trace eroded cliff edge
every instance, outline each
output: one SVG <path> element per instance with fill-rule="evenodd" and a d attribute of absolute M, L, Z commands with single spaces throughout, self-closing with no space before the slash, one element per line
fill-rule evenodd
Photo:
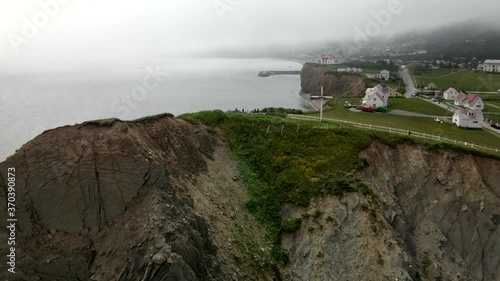
<path fill-rule="evenodd" d="M 283 205 L 281 215 L 285 218 L 301 218 L 301 224 L 294 231 L 282 233 L 281 245 L 287 252 L 288 264 L 273 272 L 269 269 L 271 243 L 266 235 L 265 226 L 255 220 L 245 207 L 249 197 L 225 138 L 217 128 L 194 124 L 178 119 L 166 117 L 147 122 L 134 123 L 111 120 L 94 122 L 47 131 L 27 144 L 0 165 L 2 172 L 8 167 L 17 167 L 18 260 L 16 278 L 6 272 L 4 262 L 0 266 L 1 280 L 274 280 L 425 280 L 498 280 L 500 269 L 499 223 L 500 205 L 500 161 L 492 158 L 406 143 L 390 146 L 374 141 L 358 155 L 368 164 L 351 172 L 368 188 L 348 192 L 340 196 L 325 193 L 314 196 L 307 208 L 288 203 Z M 266 139 L 274 138 L 281 142 L 301 142 L 300 136 L 326 134 L 324 130 L 288 124 L 284 134 L 281 122 L 274 131 L 266 121 L 247 120 L 248 124 L 238 123 L 249 116 L 243 115 L 241 120 L 233 116 L 229 121 L 244 139 L 255 133 Z M 0 176 L 0 220 L 6 221 L 6 182 L 3 172 Z M 332 145 L 342 137 L 359 138 L 360 132 L 339 130 L 327 136 Z M 306 151 L 287 151 L 293 159 L 307 156 Z M 0 245 L 1 256 L 6 257 L 6 243 Z M 0 229 L 2 240 L 7 237 L 6 229 Z M 332 156 L 324 155 L 323 166 Z M 310 142 L 303 146 L 319 147 Z M 250 124 L 257 130 L 248 132 Z"/>
<path fill-rule="evenodd" d="M 267 264 L 266 255 L 252 256 L 242 251 L 245 247 L 268 248 L 265 233 L 244 209 L 247 196 L 245 187 L 238 179 L 237 167 L 223 139 L 202 126 L 196 126 L 182 120 L 171 118 L 162 118 L 148 124 L 135 124 L 112 120 L 102 121 L 60 128 L 46 132 L 31 141 L 0 165 L 0 170 L 6 171 L 7 167 L 15 167 L 17 178 L 16 196 L 18 225 L 16 274 L 12 275 L 5 270 L 6 263 L 2 261 L 0 279 L 5 280 L 271 280 L 266 268 L 258 269 L 259 264 Z M 6 182 L 2 172 L 0 198 L 1 220 L 6 222 Z M 1 253 L 3 261 L 7 254 L 7 244 L 1 243 Z M 1 228 L 2 242 L 7 237 L 6 229 Z"/>
<path fill-rule="evenodd" d="M 333 96 L 347 93 L 348 96 L 360 96 L 366 89 L 364 80 L 362 75 L 358 74 L 340 73 L 335 71 L 329 66 L 315 64 L 309 63 L 305 63 L 301 71 L 301 92 L 307 94 L 318 94 L 322 86 L 324 86 L 324 94 L 326 95 Z"/>
<path fill-rule="evenodd" d="M 288 218 L 303 218 L 300 228 L 296 233 L 284 235 L 283 245 L 289 252 L 291 262 L 285 271 L 286 280 L 488 280 L 498 280 L 500 271 L 500 231 L 498 225 L 500 221 L 500 161 L 485 157 L 450 152 L 434 151 L 420 145 L 402 145 L 392 148 L 375 141 L 370 147 L 359 154 L 370 163 L 360 174 L 362 181 L 373 189 L 378 204 L 372 205 L 369 197 L 356 193 L 351 193 L 342 198 L 332 196 L 316 197 L 306 209 L 287 204 L 281 213 Z"/>

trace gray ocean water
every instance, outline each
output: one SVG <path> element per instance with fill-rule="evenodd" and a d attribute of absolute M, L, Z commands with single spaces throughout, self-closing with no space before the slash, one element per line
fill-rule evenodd
<path fill-rule="evenodd" d="M 307 105 L 299 98 L 300 76 L 276 76 L 264 78 L 256 77 L 260 70 L 301 70 L 301 64 L 294 62 L 266 59 L 246 59 L 190 58 L 188 59 L 168 59 L 145 61 L 126 61 L 107 64 L 84 64 L 61 67 L 42 66 L 21 68 L 14 71 L 0 70 L 0 130 L 1 134 L 0 161 L 4 160 L 24 144 L 46 130 L 66 125 L 70 125 L 90 120 L 115 117 L 125 120 L 130 120 L 149 115 L 168 112 L 178 115 L 184 113 L 213 109 L 231 110 L 235 108 L 249 110 L 271 106 L 278 107 L 303 108 Z"/>

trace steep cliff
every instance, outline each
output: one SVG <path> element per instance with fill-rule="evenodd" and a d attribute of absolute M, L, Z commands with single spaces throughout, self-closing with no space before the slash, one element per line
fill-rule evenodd
<path fill-rule="evenodd" d="M 500 272 L 500 161 L 493 158 L 416 144 L 410 137 L 394 136 L 384 143 L 380 135 L 348 128 L 323 130 L 305 122 L 300 124 L 273 117 L 238 114 L 229 115 L 220 112 L 204 114 L 205 120 L 210 126 L 168 117 L 145 119 L 135 123 L 112 120 L 98 121 L 47 131 L 25 145 L 0 165 L 0 220 L 6 222 L 7 180 L 4 175 L 8 167 L 16 167 L 17 264 L 15 276 L 6 271 L 6 262 L 0 263 L 0 280 L 319 280 L 498 280 Z M 0 255 L 5 258 L 9 250 L 7 243 L 0 243 Z M 0 228 L 0 236 L 4 242 L 9 234 L 5 228 Z M 246 161 L 235 162 L 233 153 Z"/>
<path fill-rule="evenodd" d="M 258 271 L 261 264 L 267 264 L 264 249 L 257 257 L 245 252 L 245 248 L 268 249 L 265 234 L 243 207 L 247 197 L 245 188 L 238 180 L 236 167 L 223 140 L 205 129 L 174 118 L 164 118 L 147 124 L 134 124 L 111 120 L 95 122 L 47 131 L 22 147 L 17 153 L 0 164 L 0 197 L 1 221 L 6 221 L 6 181 L 4 173 L 8 167 L 15 167 L 17 176 L 16 187 L 18 230 L 16 275 L 7 272 L 5 262 L 1 263 L 0 279 L 7 280 L 264 280 L 270 279 L 265 267 Z M 6 243 L 0 243 L 1 256 L 5 259 L 8 247 Z M 0 231 L 3 241 L 8 235 L 4 226 Z"/>
<path fill-rule="evenodd" d="M 500 280 L 500 232 L 499 227 L 500 215 L 500 161 L 478 156 L 464 155 L 452 152 L 436 152 L 419 145 L 401 145 L 394 148 L 375 142 L 359 156 L 368 159 L 369 165 L 359 174 L 362 179 L 374 192 L 376 201 L 356 192 L 342 198 L 330 196 L 314 198 L 308 208 L 300 208 L 287 204 L 281 211 L 286 218 L 302 218 L 301 228 L 295 233 L 285 235 L 282 244 L 289 251 L 290 264 L 285 271 L 286 280 L 489 280 Z"/>
<path fill-rule="evenodd" d="M 363 93 L 366 87 L 362 76 L 358 74 L 338 73 L 332 70 L 332 68 L 328 66 L 306 63 L 303 67 L 301 73 L 301 85 L 303 93 L 319 93 L 321 86 L 324 86 L 324 94 L 332 96 L 341 95 L 354 96 L 358 96 Z"/>

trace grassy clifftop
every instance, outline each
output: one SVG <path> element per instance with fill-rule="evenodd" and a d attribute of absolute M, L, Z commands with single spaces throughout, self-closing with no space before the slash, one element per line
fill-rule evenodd
<path fill-rule="evenodd" d="M 209 111 L 180 116 L 184 119 L 194 123 L 203 123 L 222 130 L 238 160 L 240 172 L 247 187 L 251 198 L 246 206 L 259 220 L 267 225 L 276 244 L 272 252 L 276 266 L 286 264 L 288 255 L 280 249 L 281 234 L 295 229 L 300 222 L 283 221 L 280 214 L 283 203 L 290 203 L 300 206 L 307 206 L 314 196 L 330 194 L 341 197 L 350 192 L 359 192 L 373 199 L 371 204 L 377 204 L 371 189 L 362 183 L 358 177 L 358 171 L 367 165 L 368 161 L 358 156 L 361 151 L 369 147 L 374 140 L 393 147 L 402 143 L 417 143 L 416 139 L 405 136 L 360 130 L 355 128 L 337 127 L 326 130 L 315 127 L 318 123 L 305 123 L 271 116 L 240 114 L 228 114 L 221 111 Z M 471 153 L 463 148 L 441 143 L 420 142 L 432 149 L 451 149 Z"/>

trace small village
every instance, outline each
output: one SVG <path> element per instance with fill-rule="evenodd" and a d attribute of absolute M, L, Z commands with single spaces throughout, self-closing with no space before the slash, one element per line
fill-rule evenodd
<path fill-rule="evenodd" d="M 362 99 L 358 101 L 351 99 L 344 100 L 343 107 L 348 109 L 352 112 L 385 113 L 399 114 L 404 116 L 431 117 L 437 123 L 451 123 L 462 129 L 484 129 L 500 135 L 500 91 L 497 80 L 493 81 L 491 77 L 498 79 L 500 75 L 500 60 L 488 59 L 474 67 L 467 68 L 468 64 L 456 65 L 447 73 L 444 67 L 452 66 L 450 62 L 436 60 L 432 64 L 423 62 L 409 62 L 405 65 L 403 61 L 394 62 L 388 59 L 379 61 L 376 66 L 380 68 L 380 63 L 384 62 L 396 72 L 385 69 L 378 70 L 371 66 L 369 62 L 362 62 L 371 69 L 365 69 L 358 67 L 360 61 L 348 61 L 332 55 L 321 55 L 311 63 L 332 67 L 337 73 L 350 73 L 363 74 L 367 80 L 367 87 Z M 453 86 L 457 81 L 452 81 L 446 84 L 446 76 L 463 75 L 462 80 L 469 79 L 472 85 L 477 80 L 485 86 L 486 90 L 474 92 L 467 88 Z M 413 111 L 411 107 L 411 103 L 422 105 L 421 101 L 425 101 L 430 112 L 432 108 L 439 107 L 450 113 L 436 114 L 419 114 L 419 110 Z M 393 101 L 400 100 L 400 98 L 406 98 L 409 105 L 405 110 L 392 110 Z M 433 80 L 432 72 L 442 74 Z M 489 80 L 482 77 L 488 75 Z M 376 61 L 370 63 L 375 66 Z M 429 73 L 429 77 L 422 75 Z"/>

